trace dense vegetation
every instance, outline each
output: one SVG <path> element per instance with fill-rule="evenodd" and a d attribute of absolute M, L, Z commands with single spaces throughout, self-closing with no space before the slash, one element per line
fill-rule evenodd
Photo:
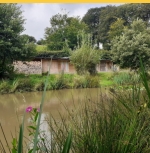
<path fill-rule="evenodd" d="M 12 76 L 13 71 L 13 67 L 12 63 L 16 60 L 32 60 L 35 56 L 40 57 L 51 57 L 53 56 L 58 57 L 69 56 L 73 54 L 73 52 L 79 48 L 79 42 L 81 41 L 79 35 L 84 31 L 87 35 L 91 34 L 91 43 L 94 48 L 95 46 L 95 52 L 99 51 L 99 58 L 104 59 L 110 59 L 117 64 L 124 68 L 138 69 L 139 65 L 139 60 L 138 56 L 141 56 L 142 59 L 147 68 L 149 67 L 149 50 L 148 52 L 149 44 L 149 20 L 150 16 L 149 12 L 150 4 L 141 4 L 125 4 L 117 6 L 108 5 L 104 7 L 97 8 L 93 8 L 89 9 L 82 19 L 79 17 L 71 17 L 66 13 L 53 15 L 50 19 L 50 27 L 45 28 L 45 33 L 42 39 L 37 41 L 34 37 L 26 34 L 20 35 L 24 30 L 24 19 L 22 15 L 21 7 L 16 4 L 0 4 L 1 9 L 0 14 L 0 28 L 1 26 L 0 35 L 1 39 L 0 40 L 0 56 L 2 60 L 0 62 L 0 78 L 8 77 Z M 102 43 L 104 50 L 99 49 L 99 44 Z M 93 64 L 90 71 L 95 69 L 95 64 Z M 142 28 L 136 29 L 135 24 Z M 128 49 L 125 49 L 125 46 L 128 46 Z M 120 53 L 123 56 L 119 57 Z M 131 59 L 128 61 L 125 59 Z M 138 30 L 141 32 L 139 34 Z"/>
<path fill-rule="evenodd" d="M 51 74 L 48 79 L 48 85 L 47 90 L 67 89 L 78 88 L 96 88 L 102 86 L 109 86 L 113 84 L 113 80 L 114 74 L 112 73 L 101 73 L 96 76 L 84 75 L 81 76 L 76 74 L 63 74 L 57 75 Z M 11 80 L 4 80 L 0 81 L 0 92 L 1 94 L 8 93 L 34 91 L 43 91 L 44 89 L 44 83 L 46 76 L 38 75 L 29 75 L 27 76 L 23 74 L 18 74 L 20 75 L 15 75 L 15 79 Z"/>
<path fill-rule="evenodd" d="M 112 41 L 112 47 L 111 47 L 113 55 L 113 61 L 117 63 L 119 63 L 121 68 L 129 68 L 129 67 L 133 70 L 137 70 L 140 66 L 139 58 L 142 58 L 143 62 L 143 63 L 147 69 L 149 68 L 150 64 L 150 28 L 147 28 L 146 23 L 145 23 L 141 20 L 136 20 L 138 21 L 133 21 L 133 22 L 129 28 L 125 28 L 120 36 L 116 36 Z"/>
<path fill-rule="evenodd" d="M 24 26 L 23 28 L 24 23 L 24 19 L 22 15 L 22 12 L 19 6 L 16 5 L 18 4 L 0 4 L 0 60 L 0 78 L 7 76 L 7 77 L 13 73 L 13 68 L 12 64 L 14 60 L 23 60 L 27 59 L 34 54 L 35 50 L 29 48 L 32 48 L 32 45 L 27 45 L 27 41 L 21 34 L 24 30 Z"/>

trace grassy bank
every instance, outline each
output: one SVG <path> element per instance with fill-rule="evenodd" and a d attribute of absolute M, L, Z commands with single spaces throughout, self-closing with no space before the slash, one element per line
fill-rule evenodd
<path fill-rule="evenodd" d="M 69 89 L 86 88 L 95 88 L 104 87 L 123 88 L 128 88 L 134 83 L 140 82 L 139 79 L 139 75 L 137 74 L 126 72 L 101 72 L 94 76 L 87 75 L 67 74 L 51 74 L 48 78 L 48 83 L 47 90 Z M 0 83 L 0 92 L 1 94 L 19 92 L 44 91 L 44 82 L 47 76 L 45 75 L 32 75 L 16 74 L 12 80 L 1 80 Z"/>
<path fill-rule="evenodd" d="M 48 85 L 47 90 L 54 90 L 68 88 L 66 89 L 77 88 L 94 88 L 102 86 L 109 86 L 113 84 L 113 83 L 112 79 L 114 74 L 112 73 L 99 73 L 98 75 L 94 76 L 84 75 L 86 76 L 81 76 L 74 74 L 61 74 L 57 75 L 51 74 L 48 78 Z M 0 83 L 0 93 L 4 94 L 5 93 L 22 92 L 29 91 L 43 91 L 44 87 L 44 82 L 46 78 L 46 76 L 44 75 L 32 75 L 16 74 L 13 80 L 1 80 Z"/>

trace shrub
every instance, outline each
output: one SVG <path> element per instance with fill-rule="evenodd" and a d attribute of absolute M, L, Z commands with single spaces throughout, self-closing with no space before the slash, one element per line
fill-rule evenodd
<path fill-rule="evenodd" d="M 87 87 L 90 88 L 96 88 L 100 86 L 100 80 L 99 76 L 91 76 L 87 75 L 85 78 L 87 82 Z"/>
<path fill-rule="evenodd" d="M 131 75 L 128 73 L 119 73 L 119 74 L 114 76 L 114 80 L 113 80 L 115 84 L 120 85 L 130 84 L 131 82 Z"/>
<path fill-rule="evenodd" d="M 57 90 L 60 89 L 66 88 L 66 86 L 67 82 L 66 84 L 67 80 L 65 79 L 65 75 L 63 73 L 61 74 L 55 78 L 56 79 L 50 82 L 51 89 Z"/>
<path fill-rule="evenodd" d="M 34 86 L 30 79 L 28 78 L 24 79 L 22 79 L 18 80 L 18 84 L 16 88 L 16 91 L 22 92 L 23 91 L 33 91 L 34 87 Z"/>
<path fill-rule="evenodd" d="M 44 82 L 45 81 L 41 81 L 35 84 L 35 90 L 39 91 L 43 91 L 44 89 L 44 85 L 45 87 Z"/>
<path fill-rule="evenodd" d="M 78 75 L 74 77 L 73 82 L 73 88 L 86 88 L 87 86 L 87 82 L 85 78 L 85 76 L 80 76 Z"/>
<path fill-rule="evenodd" d="M 81 42 L 77 42 L 80 43 L 80 47 L 79 45 L 78 47 L 72 54 L 70 58 L 71 62 L 74 66 L 77 72 L 77 73 L 81 75 L 86 74 L 88 73 L 92 75 L 96 74 L 96 64 L 98 64 L 99 60 L 99 54 L 98 50 L 95 50 L 92 45 L 91 42 L 91 35 L 88 34 L 88 35 L 82 32 L 80 36 L 79 35 L 79 39 L 81 39 Z"/>
<path fill-rule="evenodd" d="M 5 93 L 9 93 L 11 88 L 10 84 L 8 84 L 10 83 L 6 81 L 2 81 L 0 84 L 0 93 L 4 94 Z"/>

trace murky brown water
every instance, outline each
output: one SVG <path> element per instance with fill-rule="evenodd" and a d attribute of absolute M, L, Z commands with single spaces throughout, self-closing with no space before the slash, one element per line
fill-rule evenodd
<path fill-rule="evenodd" d="M 33 92 L 29 93 L 18 93 L 12 94 L 0 95 L 0 122 L 4 130 L 6 136 L 9 143 L 10 144 L 12 140 L 11 133 L 12 133 L 14 137 L 16 133 L 17 137 L 18 137 L 18 133 L 19 121 L 21 122 L 22 117 L 26 107 L 30 106 L 38 108 L 41 100 L 42 94 L 42 92 Z M 85 98 L 91 99 L 93 100 L 99 98 L 101 90 L 96 88 L 97 89 L 71 89 L 63 90 L 51 91 L 47 91 L 44 103 L 43 111 L 43 115 L 48 114 L 48 115 L 52 114 L 56 119 L 58 118 L 59 120 L 59 111 L 62 115 L 66 115 L 66 110 L 64 106 L 64 104 L 68 108 L 74 110 L 75 108 L 74 106 L 78 107 L 79 103 L 83 103 Z M 0 139 L 4 144 L 4 138 L 0 127 Z M 27 121 L 29 116 L 27 113 L 26 118 L 26 123 Z"/>

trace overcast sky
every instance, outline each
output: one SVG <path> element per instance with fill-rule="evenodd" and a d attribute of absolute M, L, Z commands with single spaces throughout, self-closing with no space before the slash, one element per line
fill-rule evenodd
<path fill-rule="evenodd" d="M 79 16 L 82 18 L 88 10 L 88 9 L 92 8 L 105 6 L 110 4 L 97 3 L 99 4 L 96 4 L 75 4 L 54 4 L 56 3 L 46 4 L 39 3 L 35 4 L 20 4 L 22 5 L 21 9 L 23 10 L 23 15 L 26 20 L 25 24 L 24 26 L 26 30 L 22 33 L 32 36 L 34 36 L 38 41 L 40 38 L 44 38 L 44 31 L 46 27 L 50 27 L 50 18 L 54 15 L 62 12 L 62 9 L 70 13 L 67 15 L 72 16 Z M 114 3 L 110 5 L 119 5 Z"/>

